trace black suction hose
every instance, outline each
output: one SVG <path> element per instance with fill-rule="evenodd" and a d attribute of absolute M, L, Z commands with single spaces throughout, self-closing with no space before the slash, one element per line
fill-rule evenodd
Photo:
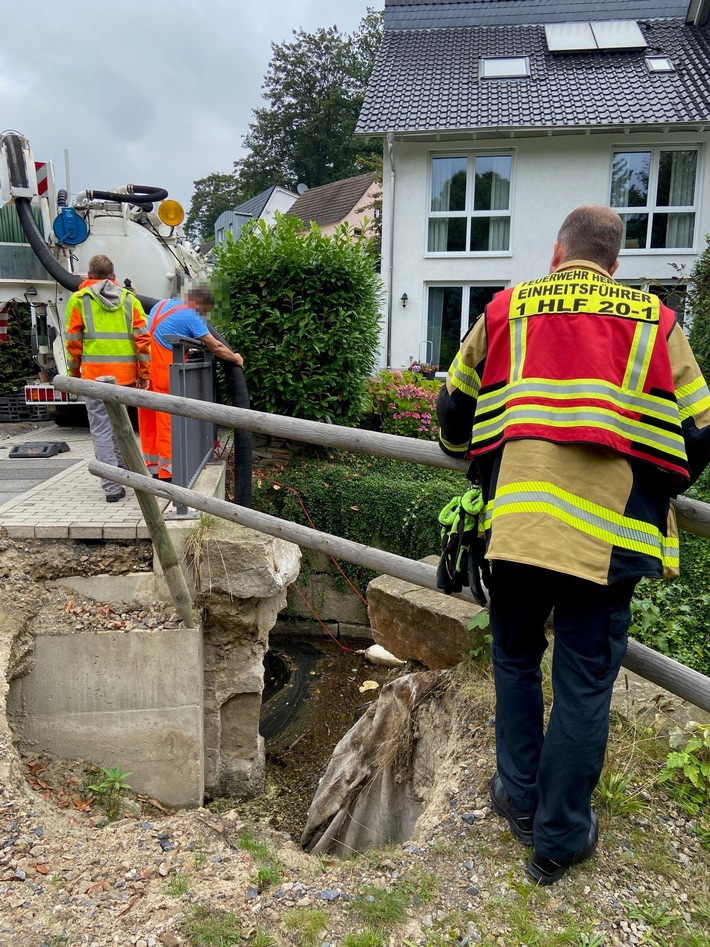
<path fill-rule="evenodd" d="M 86 193 L 88 199 L 108 200 L 121 203 L 142 204 L 164 201 L 168 196 L 168 191 L 164 189 L 152 186 L 138 185 L 127 185 L 127 193 L 95 190 L 87 190 Z"/>
<path fill-rule="evenodd" d="M 252 505 L 252 438 L 250 430 L 234 429 L 233 433 L 234 455 L 234 503 L 250 509 Z M 216 358 L 223 372 L 231 404 L 236 407 L 249 409 L 251 405 L 243 369 L 234 362 Z M 208 328 L 213 336 L 227 346 L 227 340 L 212 324 L 208 323 Z"/>

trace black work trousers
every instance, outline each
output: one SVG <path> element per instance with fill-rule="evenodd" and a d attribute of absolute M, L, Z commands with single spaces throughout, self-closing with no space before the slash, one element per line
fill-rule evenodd
<path fill-rule="evenodd" d="M 606 586 L 529 565 L 497 560 L 492 563 L 490 614 L 496 695 L 496 736 L 497 766 L 503 785 L 517 809 L 535 812 L 533 831 L 535 852 L 559 862 L 584 848 L 591 827 L 591 797 L 602 770 L 608 737 L 611 694 L 626 648 L 631 615 L 630 604 L 637 578 Z M 543 625 L 554 607 L 554 646 L 552 668 L 553 701 L 546 733 L 540 663 L 547 644 Z"/>

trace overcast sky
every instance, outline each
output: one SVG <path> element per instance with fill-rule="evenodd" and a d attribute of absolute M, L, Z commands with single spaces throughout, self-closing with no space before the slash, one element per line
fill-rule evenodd
<path fill-rule="evenodd" d="M 69 149 L 72 191 L 109 188 L 131 183 L 162 186 L 188 209 L 193 181 L 215 171 L 231 172 L 233 161 L 243 155 L 241 143 L 255 108 L 263 104 L 260 88 L 271 57 L 271 42 L 291 41 L 293 31 L 302 28 L 308 32 L 334 25 L 345 34 L 355 30 L 369 7 L 384 9 L 384 0 L 149 0 L 73 0 L 68 4 L 51 0 L 34 0 L 17 5 L 12 38 L 6 32 L 0 64 L 0 130 L 15 129 L 29 139 L 36 160 L 52 159 L 59 186 L 65 186 L 64 149 Z"/>

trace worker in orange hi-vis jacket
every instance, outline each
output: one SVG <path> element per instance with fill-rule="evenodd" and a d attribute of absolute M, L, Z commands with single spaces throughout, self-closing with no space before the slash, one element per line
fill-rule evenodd
<path fill-rule="evenodd" d="M 88 276 L 68 301 L 66 311 L 66 350 L 70 375 L 90 380 L 105 376 L 114 376 L 118 385 L 147 388 L 149 383 L 150 355 L 150 337 L 147 331 L 145 314 L 139 301 L 130 291 L 117 285 L 113 262 L 106 255 L 100 254 L 90 258 Z M 86 406 L 96 459 L 103 463 L 126 468 L 104 402 L 98 399 L 86 398 Z M 125 489 L 112 481 L 100 479 L 108 503 L 117 502 L 126 496 Z"/>
<path fill-rule="evenodd" d="M 214 296 L 208 287 L 196 285 L 187 290 L 184 301 L 177 298 L 163 300 L 151 309 L 149 320 L 149 333 L 152 343 L 152 357 L 150 371 L 150 391 L 169 395 L 169 368 L 172 363 L 172 346 L 166 340 L 167 336 L 175 335 L 196 339 L 217 357 L 243 366 L 242 355 L 234 352 L 211 334 L 205 320 L 214 305 Z M 138 414 L 141 447 L 148 472 L 155 478 L 171 482 L 172 473 L 171 414 L 140 408 Z"/>

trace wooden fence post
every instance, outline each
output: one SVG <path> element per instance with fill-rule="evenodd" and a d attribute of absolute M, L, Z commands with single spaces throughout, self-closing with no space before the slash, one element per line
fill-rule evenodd
<path fill-rule="evenodd" d="M 178 613 L 185 627 L 195 628 L 192 599 L 173 544 L 155 496 L 136 487 L 136 495 L 162 569 L 170 593 Z M 105 400 L 105 405 L 120 448 L 128 468 L 135 473 L 150 478 L 135 436 L 125 405 Z M 115 385 L 117 380 L 112 376 L 102 376 L 96 381 Z"/>

